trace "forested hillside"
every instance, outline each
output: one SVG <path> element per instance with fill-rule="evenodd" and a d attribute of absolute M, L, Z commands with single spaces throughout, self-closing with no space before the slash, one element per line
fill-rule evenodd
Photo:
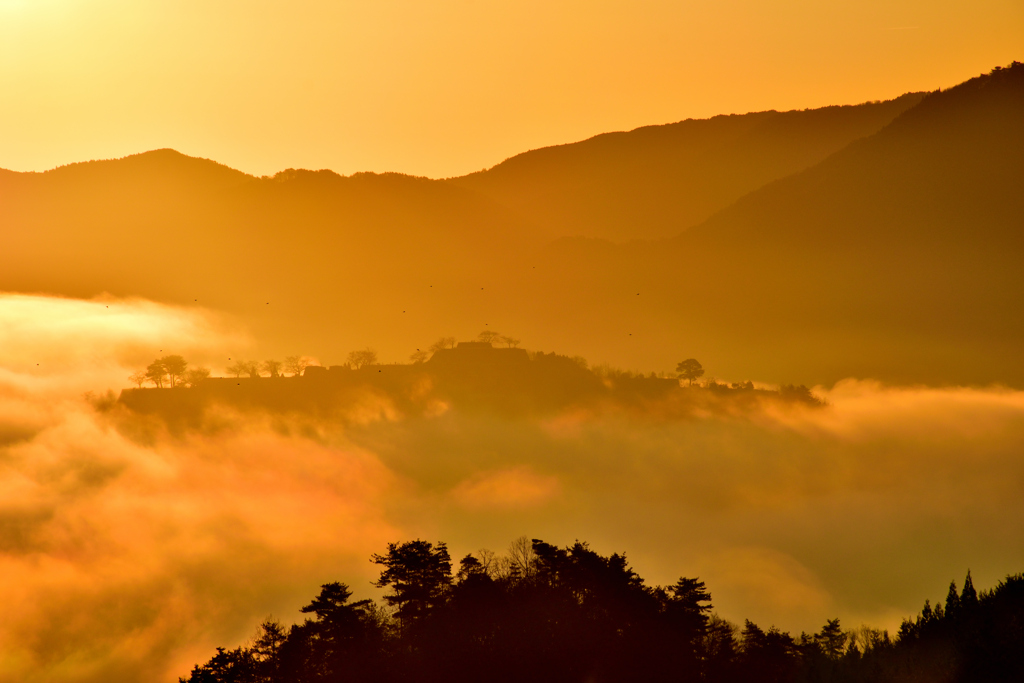
<path fill-rule="evenodd" d="M 630 567 L 625 554 L 601 555 L 579 541 L 563 549 L 525 536 L 512 543 L 506 556 L 484 551 L 461 558 L 456 574 L 446 544 L 418 540 L 393 544 L 370 560 L 383 568 L 375 585 L 388 590 L 381 605 L 367 599 L 350 602 L 352 591 L 346 583 L 329 582 L 301 612 L 311 616 L 291 627 L 269 619 L 249 645 L 223 650 L 192 670 L 187 683 L 250 683 L 364 681 L 534 681 L 541 683 L 695 682 L 748 683 L 904 683 L 1012 683 L 1024 678 L 1024 574 L 1009 576 L 990 591 L 976 592 L 969 571 L 961 591 L 952 582 L 945 603 L 932 608 L 928 600 L 919 616 L 905 620 L 896 635 L 867 627 L 846 631 L 837 619 L 826 619 L 820 632 L 797 636 L 747 621 L 741 628 L 714 615 L 710 588 L 698 578 L 681 577 L 671 586 L 650 586 Z"/>

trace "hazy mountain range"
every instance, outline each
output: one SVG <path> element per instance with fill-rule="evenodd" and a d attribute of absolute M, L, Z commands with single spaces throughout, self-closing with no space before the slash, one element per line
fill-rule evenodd
<path fill-rule="evenodd" d="M 813 384 L 852 376 L 925 383 L 1023 383 L 1024 301 L 1024 65 L 1016 63 L 943 91 L 854 106 L 725 116 L 602 135 L 579 143 L 535 150 L 463 178 L 436 180 L 393 174 L 354 174 L 288 170 L 263 179 L 169 150 L 66 166 L 43 173 L 0 172 L 0 289 L 87 297 L 107 293 L 224 310 L 251 329 L 263 355 L 313 353 L 330 363 L 356 347 L 373 345 L 385 360 L 399 360 L 443 334 L 467 337 L 485 328 L 513 334 L 533 348 L 569 351 L 630 368 L 661 371 L 692 355 L 717 377 Z"/>

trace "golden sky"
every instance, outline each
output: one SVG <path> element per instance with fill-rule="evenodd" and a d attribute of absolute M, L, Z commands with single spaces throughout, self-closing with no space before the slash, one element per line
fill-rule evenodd
<path fill-rule="evenodd" d="M 0 682 L 173 680 L 221 646 L 237 647 L 269 613 L 288 623 L 323 581 L 350 581 L 371 598 L 369 554 L 411 537 L 449 541 L 456 556 L 527 535 L 560 545 L 588 539 L 601 554 L 622 551 L 651 583 L 671 584 L 680 574 L 706 578 L 721 616 L 799 632 L 833 617 L 892 629 L 970 569 L 981 589 L 1024 563 L 1024 383 L 1019 351 L 1022 328 L 1003 314 L 1018 302 L 1019 108 L 963 115 L 940 96 L 930 99 L 939 124 L 905 145 L 921 119 L 835 159 L 898 113 L 892 104 L 780 126 L 733 149 L 708 133 L 720 173 L 685 196 L 677 188 L 711 167 L 697 153 L 658 167 L 646 146 L 624 158 L 583 151 L 569 161 L 529 166 L 521 176 L 542 186 L 578 159 L 598 159 L 577 203 L 500 204 L 476 178 L 440 184 L 407 178 L 288 173 L 278 181 L 250 181 L 169 152 L 34 177 L 0 174 L 0 602 Z M 527 150 L 689 117 L 854 103 L 948 87 L 1024 57 L 1023 0 L 554 0 L 0 0 L 0 168 L 24 171 L 169 147 L 258 175 L 301 168 L 459 176 Z M 484 416 L 440 401 L 419 416 L 387 392 L 362 391 L 338 423 L 303 414 L 281 417 L 218 407 L 204 428 L 175 430 L 111 402 L 132 373 L 170 352 L 221 375 L 236 360 L 307 354 L 329 366 L 370 345 L 389 363 L 445 334 L 466 341 L 482 330 L 522 336 L 524 348 L 575 355 L 648 373 L 696 356 L 718 380 L 814 384 L 827 405 L 813 409 L 772 404 L 679 418 L 655 401 L 638 417 L 616 407 Z M 598 195 L 611 186 L 630 220 L 621 234 L 655 238 L 678 233 L 768 182 L 815 163 L 803 179 L 755 198 L 690 240 L 613 246 L 582 238 L 542 246 L 562 233 L 533 232 L 544 215 L 560 230 L 566 213 L 603 211 Z M 905 244 L 866 231 L 865 244 L 913 245 L 920 261 L 837 253 L 879 215 L 878 226 L 904 226 Z M 765 256 L 748 236 L 761 221 L 782 246 Z M 712 196 L 685 222 L 666 198 Z M 800 229 L 830 220 L 830 235 L 804 251 Z M 913 240 L 944 231 L 949 240 L 927 254 Z M 507 196 L 532 198 L 535 187 L 513 175 Z M 890 208 L 883 183 L 907 190 Z M 625 179 L 602 169 L 653 168 Z M 776 149 L 787 164 L 757 165 Z M 650 217 L 632 220 L 650 196 Z"/>
<path fill-rule="evenodd" d="M 287 167 L 330 168 L 341 173 L 394 170 L 433 177 L 459 175 L 492 165 L 526 149 L 581 139 L 602 132 L 724 113 L 811 107 L 894 97 L 906 91 L 944 88 L 1020 57 L 1024 41 L 1024 5 L 1018 0 L 908 0 L 778 1 L 470 0 L 296 0 L 288 3 L 263 0 L 0 0 L 0 168 L 42 170 L 73 161 L 117 157 L 163 146 L 216 160 L 251 173 L 270 174 Z"/>

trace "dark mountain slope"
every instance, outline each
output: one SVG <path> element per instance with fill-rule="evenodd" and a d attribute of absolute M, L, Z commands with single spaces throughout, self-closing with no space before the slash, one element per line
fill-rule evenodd
<path fill-rule="evenodd" d="M 908 94 L 892 101 L 800 111 L 779 112 L 773 111 L 717 117 L 600 135 L 582 142 L 534 150 L 512 158 L 488 170 L 450 181 L 476 190 L 509 207 L 546 230 L 551 237 L 579 235 L 617 240 L 666 237 L 704 220 L 754 189 L 817 163 L 854 140 L 874 133 L 921 100 L 922 94 Z"/>
<path fill-rule="evenodd" d="M 913 329 L 930 335 L 1023 339 L 1024 327 L 1019 316 L 1006 315 L 1024 305 L 1024 282 L 1020 266 L 1024 244 L 1024 65 L 1015 65 L 930 96 L 878 134 L 849 147 L 813 169 L 755 193 L 675 242 L 678 249 L 741 262 L 753 273 L 768 274 L 764 264 L 794 272 L 802 267 L 821 269 L 823 293 L 814 297 L 796 290 L 781 280 L 761 293 L 821 305 L 821 314 Z"/>
<path fill-rule="evenodd" d="M 878 240 L 902 249 L 954 245 L 979 247 L 1020 246 L 1023 193 L 1019 192 L 1024 168 L 1024 66 L 1016 64 L 941 92 L 933 93 L 874 136 L 857 142 L 814 168 L 761 189 L 677 240 L 692 247 L 719 245 L 735 250 L 741 243 L 761 250 L 773 243 L 778 250 L 811 247 L 832 250 L 838 248 L 876 248 Z"/>
<path fill-rule="evenodd" d="M 733 362 L 740 347 L 752 348 L 751 358 L 773 378 L 798 372 L 800 381 L 832 381 L 848 373 L 904 381 L 1024 384 L 1024 362 L 1019 354 L 1024 331 L 1024 199 L 1024 65 L 1015 64 L 930 96 L 875 135 L 855 143 L 813 168 L 759 189 L 708 221 L 668 241 L 624 249 L 579 242 L 562 244 L 553 259 L 574 265 L 572 277 L 583 277 L 583 272 L 602 272 L 601 281 L 588 283 L 595 297 L 614 295 L 600 283 L 627 283 L 650 299 L 645 312 L 681 337 L 699 337 L 727 374 L 752 372 L 754 368 Z"/>

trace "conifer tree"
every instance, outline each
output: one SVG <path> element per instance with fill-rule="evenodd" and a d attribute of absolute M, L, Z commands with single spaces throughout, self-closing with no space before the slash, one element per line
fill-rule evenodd
<path fill-rule="evenodd" d="M 972 610 L 978 606 L 978 596 L 973 584 L 970 569 L 968 571 L 960 599 L 960 605 L 963 611 L 967 611 Z"/>
<path fill-rule="evenodd" d="M 945 604 L 945 615 L 947 619 L 954 620 L 959 619 L 960 613 L 960 598 L 957 591 L 955 581 L 951 581 Z"/>

